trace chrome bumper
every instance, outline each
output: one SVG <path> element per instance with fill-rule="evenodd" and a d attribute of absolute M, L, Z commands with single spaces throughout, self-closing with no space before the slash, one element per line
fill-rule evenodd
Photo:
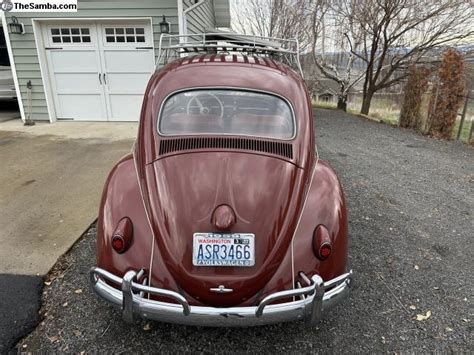
<path fill-rule="evenodd" d="M 267 296 L 257 306 L 241 307 L 219 308 L 200 306 L 191 306 L 182 295 L 174 291 L 146 286 L 136 282 L 137 273 L 133 271 L 127 272 L 122 279 L 98 267 L 93 267 L 90 272 L 90 280 L 95 293 L 110 303 L 121 308 L 124 321 L 132 322 L 135 316 L 158 321 L 188 325 L 209 326 L 249 326 L 270 324 L 303 319 L 311 324 L 315 324 L 322 318 L 322 313 L 333 306 L 346 297 L 353 283 L 352 271 L 324 283 L 319 275 L 312 276 L 310 281 L 303 273 L 301 277 L 309 286 L 277 292 Z M 177 303 L 169 303 L 150 300 L 144 297 L 144 293 L 170 298 Z M 292 302 L 273 304 L 276 300 L 297 297 Z M 120 286 L 121 290 L 111 287 L 105 280 Z"/>

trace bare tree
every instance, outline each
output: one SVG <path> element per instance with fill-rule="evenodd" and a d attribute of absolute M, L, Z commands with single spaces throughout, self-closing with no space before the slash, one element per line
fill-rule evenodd
<path fill-rule="evenodd" d="M 345 109 L 349 91 L 359 82 L 363 82 L 363 99 L 361 113 L 368 114 L 374 93 L 395 84 L 408 75 L 406 68 L 421 61 L 426 56 L 432 56 L 434 50 L 447 45 L 452 46 L 474 36 L 474 28 L 471 23 L 474 16 L 474 8 L 469 0 L 235 0 L 233 15 L 235 29 L 243 33 L 282 38 L 298 38 L 304 52 L 310 50 L 315 65 L 324 77 L 334 80 L 339 86 L 338 107 Z"/>
<path fill-rule="evenodd" d="M 474 29 L 472 22 L 474 11 L 470 0 L 312 0 L 310 31 L 311 37 L 311 50 L 314 62 L 324 76 L 338 83 L 340 88 L 338 96 L 338 108 L 345 108 L 348 92 L 357 82 L 363 81 L 363 99 L 361 113 L 368 114 L 374 93 L 397 83 L 408 75 L 406 68 L 421 61 L 426 56 L 433 56 L 432 52 L 446 45 L 452 46 L 473 37 Z M 355 69 L 353 64 L 362 63 L 363 70 Z M 344 60 L 340 61 L 335 53 L 344 53 Z M 329 46 L 333 51 L 328 51 Z"/>
<path fill-rule="evenodd" d="M 339 87 L 337 107 L 345 111 L 347 107 L 347 100 L 349 92 L 364 76 L 363 72 L 354 72 L 354 64 L 357 59 L 356 53 L 358 52 L 361 45 L 361 41 L 360 28 L 354 20 L 355 16 L 341 16 L 347 12 L 355 11 L 356 3 L 348 3 L 342 0 L 338 1 L 317 0 L 312 2 L 310 29 L 309 31 L 311 40 L 311 53 L 314 63 L 323 76 L 337 83 Z M 328 48 L 333 49 L 328 52 Z"/>
<path fill-rule="evenodd" d="M 267 37 L 274 37 L 286 39 L 298 39 L 300 43 L 300 48 L 304 48 L 308 41 L 306 21 L 307 21 L 307 9 L 312 0 L 239 0 L 234 2 L 232 7 L 233 29 L 237 32 L 241 33 Z"/>
<path fill-rule="evenodd" d="M 407 71 L 400 72 L 401 68 L 420 61 L 426 55 L 433 55 L 429 53 L 440 47 L 448 45 L 453 46 L 474 35 L 474 29 L 472 25 L 473 8 L 470 0 L 364 0 L 349 0 L 354 5 L 341 13 L 360 28 L 360 36 L 361 48 L 351 48 L 351 53 L 364 62 L 366 66 L 363 89 L 363 101 L 360 113 L 368 114 L 374 93 L 382 89 L 390 87 L 408 75 Z"/>

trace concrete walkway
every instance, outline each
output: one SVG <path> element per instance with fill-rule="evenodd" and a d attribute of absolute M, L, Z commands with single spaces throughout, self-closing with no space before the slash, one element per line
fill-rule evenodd
<path fill-rule="evenodd" d="M 78 122 L 38 123 L 34 126 L 24 126 L 20 120 L 0 123 L 0 224 L 0 273 L 31 275 L 45 275 L 61 255 L 66 252 L 97 216 L 103 186 L 108 173 L 117 160 L 130 151 L 135 138 L 138 124 L 134 123 L 100 123 Z"/>

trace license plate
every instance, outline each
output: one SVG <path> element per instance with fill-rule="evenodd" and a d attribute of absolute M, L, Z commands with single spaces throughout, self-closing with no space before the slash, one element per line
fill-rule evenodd
<path fill-rule="evenodd" d="M 239 233 L 229 234 L 201 233 L 195 233 L 193 236 L 193 265 L 198 266 L 221 266 L 250 267 L 255 265 L 255 235 Z"/>

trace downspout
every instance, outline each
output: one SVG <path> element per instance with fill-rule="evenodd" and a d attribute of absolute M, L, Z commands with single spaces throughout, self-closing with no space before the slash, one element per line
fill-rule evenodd
<path fill-rule="evenodd" d="M 178 27 L 179 31 L 178 32 L 179 36 L 183 36 L 185 34 L 184 32 L 185 30 L 184 25 L 183 10 L 184 6 L 183 1 L 185 0 L 177 0 L 177 4 L 178 22 Z M 183 38 L 185 37 L 179 37 L 179 41 L 180 43 L 183 42 Z"/>
<path fill-rule="evenodd" d="M 182 12 L 183 14 L 183 34 L 185 35 L 189 34 L 187 32 L 187 14 L 192 11 L 206 3 L 209 0 L 201 0 L 199 1 L 188 8 Z M 186 39 L 187 42 L 187 37 L 185 37 Z"/>

